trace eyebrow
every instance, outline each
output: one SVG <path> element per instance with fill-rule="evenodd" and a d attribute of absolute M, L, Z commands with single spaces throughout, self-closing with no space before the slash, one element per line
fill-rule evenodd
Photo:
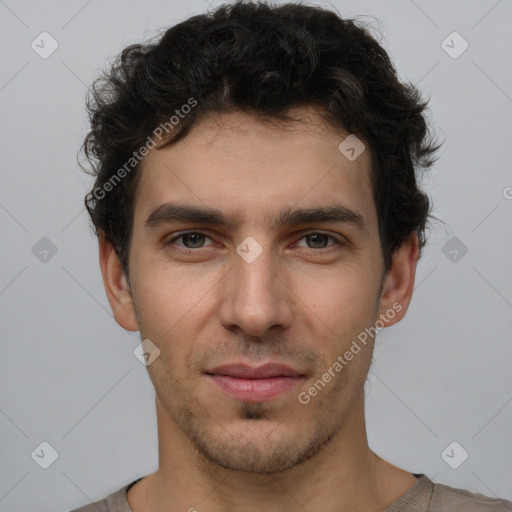
<path fill-rule="evenodd" d="M 149 229 L 164 224 L 181 221 L 189 223 L 206 224 L 214 226 L 223 226 L 233 229 L 240 225 L 240 221 L 232 215 L 223 213 L 220 209 L 187 205 L 181 205 L 168 202 L 157 207 L 147 218 L 145 222 L 145 228 Z M 352 225 L 365 233 L 368 231 L 367 223 L 362 215 L 341 205 L 336 204 L 323 207 L 293 209 L 289 208 L 284 209 L 272 218 L 270 223 L 273 229 L 304 224 L 335 222 Z"/>

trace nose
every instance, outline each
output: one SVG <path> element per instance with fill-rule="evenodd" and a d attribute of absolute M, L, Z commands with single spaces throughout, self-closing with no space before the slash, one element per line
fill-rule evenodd
<path fill-rule="evenodd" d="M 225 328 L 231 331 L 242 330 L 249 336 L 260 337 L 271 329 L 283 330 L 291 326 L 294 307 L 296 298 L 292 291 L 291 278 L 277 255 L 272 255 L 270 248 L 265 248 L 254 261 L 246 260 L 237 253 L 233 257 L 233 266 L 224 278 L 222 294 L 222 302 L 220 310 L 220 321 Z"/>

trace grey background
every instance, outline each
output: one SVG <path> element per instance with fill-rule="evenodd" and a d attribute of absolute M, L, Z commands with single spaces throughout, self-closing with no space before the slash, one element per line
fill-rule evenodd
<path fill-rule="evenodd" d="M 126 46 L 209 7 L 205 1 L 46 1 L 0 0 L 0 92 L 1 126 L 0 223 L 2 234 L 0 277 L 1 360 L 0 385 L 0 511 L 66 511 L 104 496 L 157 468 L 157 437 L 153 390 L 145 368 L 132 354 L 139 341 L 138 333 L 127 333 L 114 322 L 102 285 L 97 256 L 97 241 L 90 235 L 83 198 L 92 181 L 77 166 L 76 153 L 87 130 L 84 103 L 86 87 L 106 61 Z M 512 3 L 508 1 L 333 1 L 342 16 L 370 15 L 382 20 L 383 41 L 403 78 L 417 84 L 431 99 L 431 117 L 441 138 L 447 138 L 441 157 L 424 184 L 434 200 L 434 214 L 445 221 L 432 226 L 430 243 L 418 267 L 417 286 L 406 320 L 381 334 L 367 388 L 367 415 L 370 446 L 384 458 L 411 471 L 424 473 L 437 482 L 512 499 L 512 384 L 511 380 L 512 274 L 510 270 L 512 195 L 510 148 L 512 113 Z M 48 59 L 42 59 L 30 46 L 41 31 L 48 31 L 60 46 Z M 451 469 L 440 454 L 455 440 L 470 454 L 458 469 Z M 469 48 L 455 60 L 446 53 L 441 43 L 455 30 L 469 43 Z M 30 456 L 46 440 L 58 453 L 58 459 L 45 471 Z M 58 250 L 43 263 L 32 249 L 45 236 Z M 466 255 L 454 245 L 453 236 L 467 247 Z M 447 39 L 456 50 L 462 46 Z"/>

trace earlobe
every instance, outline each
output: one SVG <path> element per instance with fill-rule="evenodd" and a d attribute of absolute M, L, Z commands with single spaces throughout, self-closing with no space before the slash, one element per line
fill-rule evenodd
<path fill-rule="evenodd" d="M 416 268 L 419 256 L 419 243 L 417 234 L 413 231 L 394 254 L 391 268 L 385 276 L 383 281 L 382 290 L 379 307 L 379 315 L 384 314 L 389 319 L 387 326 L 395 324 L 403 318 L 409 306 L 411 300 L 414 287 Z M 386 315 L 390 310 L 394 311 L 393 315 Z"/>
<path fill-rule="evenodd" d="M 124 273 L 121 263 L 112 243 L 101 233 L 98 238 L 99 242 L 99 258 L 103 281 L 108 300 L 116 320 L 119 325 L 125 329 L 131 331 L 137 331 L 138 329 L 133 303 L 130 285 Z"/>

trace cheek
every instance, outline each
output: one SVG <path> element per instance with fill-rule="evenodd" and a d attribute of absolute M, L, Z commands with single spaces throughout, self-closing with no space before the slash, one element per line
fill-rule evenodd
<path fill-rule="evenodd" d="M 198 316 L 204 308 L 213 285 L 218 281 L 222 274 L 210 269 L 201 269 L 194 265 L 181 266 L 164 262 L 159 257 L 158 261 L 151 262 L 142 260 L 138 261 L 138 270 L 135 274 L 134 295 L 138 315 L 142 317 L 142 324 L 160 337 L 171 333 L 183 323 L 187 323 L 189 318 Z M 221 285 L 221 281 L 217 284 Z"/>
<path fill-rule="evenodd" d="M 297 282 L 295 292 L 301 299 L 304 305 L 312 314 L 312 322 L 323 324 L 325 329 L 329 329 L 335 333 L 353 334 L 373 321 L 377 310 L 378 296 L 378 278 L 370 272 L 363 272 L 359 269 L 348 267 L 344 269 L 316 275 L 303 273 Z"/>
<path fill-rule="evenodd" d="M 161 267 L 157 270 L 139 272 L 134 280 L 133 297 L 137 319 L 142 339 L 150 339 L 159 347 L 162 358 L 160 362 L 175 376 L 181 379 L 187 375 L 189 362 L 193 360 L 198 351 L 197 341 L 204 338 L 204 332 L 212 318 L 213 306 L 212 300 L 216 289 L 214 285 L 222 286 L 222 273 L 217 273 L 213 270 L 201 272 L 191 267 Z M 138 267 L 144 270 L 150 268 L 157 269 L 155 266 Z M 151 366 L 147 368 L 151 373 Z"/>

